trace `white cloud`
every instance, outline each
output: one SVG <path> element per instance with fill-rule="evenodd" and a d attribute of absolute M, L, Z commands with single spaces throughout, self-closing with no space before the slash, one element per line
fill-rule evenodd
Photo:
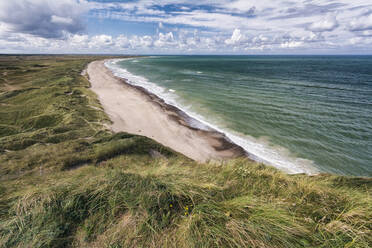
<path fill-rule="evenodd" d="M 301 41 L 289 41 L 282 43 L 280 46 L 283 48 L 296 48 L 302 46 L 304 43 Z"/>
<path fill-rule="evenodd" d="M 124 48 L 129 48 L 130 46 L 130 41 L 127 36 L 121 35 L 120 35 L 116 38 L 115 43 L 115 47 L 116 45 L 119 49 Z"/>
<path fill-rule="evenodd" d="M 72 42 L 74 44 L 81 44 L 87 42 L 89 40 L 89 36 L 87 35 L 79 35 L 77 34 L 70 37 L 70 42 Z"/>
<path fill-rule="evenodd" d="M 113 40 L 112 36 L 106 35 L 96 35 L 91 38 L 88 44 L 89 48 L 110 48 L 113 44 Z"/>
<path fill-rule="evenodd" d="M 174 39 L 173 33 L 171 32 L 164 34 L 163 33 L 159 33 L 159 37 L 158 40 L 155 41 L 154 45 L 157 47 L 163 47 L 171 45 L 171 46 L 175 44 Z"/>
<path fill-rule="evenodd" d="M 366 30 L 362 32 L 361 35 L 364 36 L 372 36 L 372 30 Z"/>
<path fill-rule="evenodd" d="M 5 0 L 0 0 L 0 22 L 5 23 L 9 26 L 11 31 L 19 33 L 29 34 L 41 37 L 50 38 L 62 38 L 67 33 L 76 33 L 82 31 L 84 28 L 80 19 L 82 14 L 88 10 L 88 4 L 83 0 L 79 1 L 75 0 L 60 0 L 56 1 L 52 0 L 13 0 L 9 1 Z"/>
<path fill-rule="evenodd" d="M 0 22 L 0 38 L 4 36 L 5 34 L 9 32 L 9 27 L 4 23 Z"/>
<path fill-rule="evenodd" d="M 218 52 L 222 53 L 252 51 L 272 52 L 289 50 L 301 52 L 305 49 L 332 49 L 329 51 L 340 51 L 345 48 L 349 51 L 356 47 L 366 50 L 371 46 L 372 28 L 372 4 L 365 0 L 309 0 L 297 1 L 279 0 L 275 1 L 269 0 L 252 1 L 244 0 L 200 0 L 196 3 L 184 0 L 142 0 L 126 2 L 115 1 L 57 0 L 0 0 L 0 46 L 3 51 L 99 52 L 152 53 L 172 52 L 176 53 L 189 52 Z M 136 22 L 154 28 L 153 32 L 147 28 L 143 30 L 125 30 L 126 35 L 120 34 L 120 25 L 110 27 L 106 33 L 90 35 L 84 32 L 83 22 L 86 12 L 91 19 L 116 19 L 125 22 Z M 172 8 L 164 8 L 168 4 L 172 4 Z"/>
<path fill-rule="evenodd" d="M 235 29 L 233 32 L 232 36 L 229 39 L 225 40 L 225 43 L 229 45 L 233 45 L 238 43 L 239 42 L 243 39 L 243 35 L 241 33 L 240 29 Z"/>
<path fill-rule="evenodd" d="M 261 34 L 257 36 L 252 39 L 252 43 L 257 44 L 255 45 L 262 44 L 270 42 L 270 41 L 269 37 L 264 36 L 264 35 Z"/>
<path fill-rule="evenodd" d="M 141 43 L 139 43 L 141 47 L 146 48 L 151 47 L 153 44 L 153 40 L 151 36 L 146 35 L 139 38 L 140 42 Z"/>
<path fill-rule="evenodd" d="M 51 18 L 51 23 L 60 24 L 70 25 L 73 24 L 74 20 L 71 18 L 62 17 L 54 15 L 52 15 Z"/>
<path fill-rule="evenodd" d="M 236 10 L 240 12 L 253 12 L 257 9 L 260 11 L 264 10 L 265 8 L 277 6 L 283 6 L 283 4 L 278 1 L 265 0 L 255 1 L 239 0 L 235 0 L 237 1 L 230 1 L 226 3 L 220 3 L 220 6 L 224 8 Z"/>
<path fill-rule="evenodd" d="M 328 16 L 325 18 L 320 20 L 313 23 L 308 27 L 310 31 L 319 32 L 332 31 L 339 26 L 338 22 L 336 18 L 336 16 Z"/>
<path fill-rule="evenodd" d="M 198 39 L 191 36 L 179 38 L 181 40 L 171 43 L 172 47 L 177 47 L 188 50 L 198 47 L 205 47 L 201 44 L 207 37 L 214 41 L 218 40 L 223 42 L 214 42 L 214 48 L 210 45 L 204 49 L 215 49 L 226 52 L 232 49 L 244 51 L 247 47 L 255 47 L 261 49 L 268 49 L 296 47 L 312 47 L 325 49 L 329 47 L 334 51 L 337 46 L 343 47 L 352 35 L 367 37 L 369 32 L 355 30 L 353 34 L 348 33 L 351 19 L 372 8 L 372 4 L 362 0 L 351 1 L 347 0 L 309 0 L 297 1 L 279 0 L 275 1 L 269 0 L 263 0 L 254 2 L 245 0 L 224 0 L 218 1 L 200 0 L 196 3 L 192 3 L 185 0 L 154 0 L 150 1 L 140 0 L 135 2 L 131 2 L 124 5 L 110 3 L 110 6 L 116 6 L 113 11 L 100 10 L 97 12 L 106 18 L 118 19 L 128 22 L 155 23 L 169 24 L 176 27 L 172 28 L 174 36 L 180 35 L 177 25 L 185 26 L 190 29 L 207 30 L 211 33 Z M 164 13 L 143 16 L 135 14 L 136 9 L 147 9 L 155 10 L 162 9 Z M 226 37 L 226 33 L 236 29 L 240 30 L 240 39 L 238 33 L 234 36 Z M 157 47 L 166 47 L 171 44 L 163 44 L 158 38 L 154 38 Z M 284 34 L 291 34 L 294 39 L 286 39 Z M 168 4 L 172 4 L 172 10 L 164 8 Z M 116 10 L 118 6 L 123 6 L 123 9 Z M 101 7 L 109 4 L 100 3 Z"/>
<path fill-rule="evenodd" d="M 357 31 L 372 30 L 372 14 L 368 14 L 370 15 L 366 16 L 355 18 L 351 21 L 350 26 L 350 30 L 353 31 Z"/>

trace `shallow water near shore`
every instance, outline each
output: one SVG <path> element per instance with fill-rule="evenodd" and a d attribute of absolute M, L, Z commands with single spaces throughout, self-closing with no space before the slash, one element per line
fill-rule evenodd
<path fill-rule="evenodd" d="M 289 173 L 308 173 L 327 172 L 347 175 L 372 176 L 372 56 L 156 56 L 106 62 L 116 75 L 127 79 L 129 83 L 143 87 L 162 98 L 168 103 L 176 106 L 192 117 L 191 124 L 199 128 L 211 127 L 223 132 L 234 142 L 241 146 L 255 159 L 275 166 Z"/>

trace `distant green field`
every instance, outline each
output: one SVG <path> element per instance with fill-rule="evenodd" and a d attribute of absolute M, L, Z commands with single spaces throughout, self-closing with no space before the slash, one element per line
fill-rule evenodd
<path fill-rule="evenodd" d="M 372 247 L 372 203 L 371 196 L 372 180 L 365 178 L 351 178 L 329 175 L 308 176 L 304 175 L 287 175 L 271 167 L 241 159 L 220 163 L 197 163 L 145 137 L 122 133 L 113 134 L 105 127 L 110 123 L 95 95 L 89 88 L 89 81 L 80 74 L 88 63 L 104 57 L 92 56 L 0 56 L 0 247 L 194 247 Z"/>

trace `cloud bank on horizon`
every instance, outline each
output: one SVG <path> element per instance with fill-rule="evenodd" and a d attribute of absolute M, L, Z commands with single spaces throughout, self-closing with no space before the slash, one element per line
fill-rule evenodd
<path fill-rule="evenodd" d="M 217 1 L 207 0 L 192 1 L 188 0 L 111 0 L 0 0 L 0 53 L 105 53 L 146 54 L 347 54 L 372 54 L 372 2 L 368 0 L 263 0 L 258 1 L 242 0 L 221 0 Z"/>

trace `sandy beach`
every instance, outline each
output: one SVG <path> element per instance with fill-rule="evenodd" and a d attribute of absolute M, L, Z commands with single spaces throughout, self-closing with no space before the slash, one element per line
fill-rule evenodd
<path fill-rule="evenodd" d="M 88 64 L 87 71 L 91 84 L 91 88 L 97 95 L 106 112 L 109 116 L 112 122 L 111 129 L 115 132 L 121 131 L 148 137 L 174 150 L 183 154 L 188 157 L 197 161 L 204 162 L 209 160 L 216 161 L 234 158 L 247 155 L 243 149 L 227 140 L 225 135 L 214 130 L 207 131 L 193 128 L 189 126 L 185 120 L 185 114 L 175 107 L 166 104 L 163 100 L 141 88 L 127 84 L 125 80 L 114 76 L 110 70 L 104 65 L 104 61 L 96 61 Z"/>

